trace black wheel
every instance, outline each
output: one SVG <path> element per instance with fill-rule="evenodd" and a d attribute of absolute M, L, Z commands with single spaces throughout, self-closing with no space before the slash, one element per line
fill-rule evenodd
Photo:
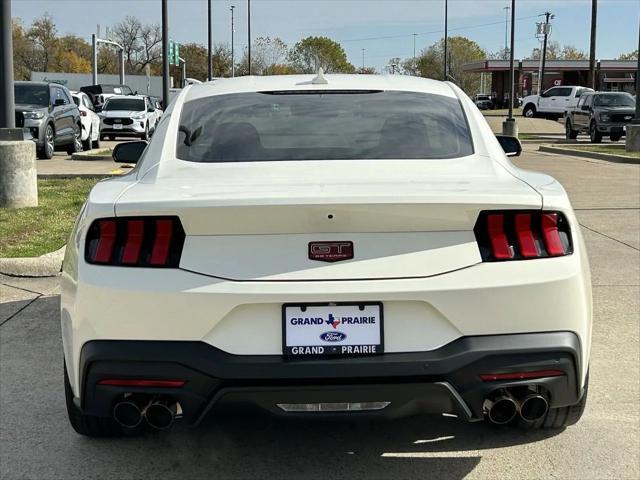
<path fill-rule="evenodd" d="M 77 405 L 73 402 L 73 395 L 65 364 L 64 369 L 64 376 L 65 398 L 68 416 L 71 425 L 76 432 L 82 435 L 93 437 L 113 437 L 122 436 L 126 434 L 122 427 L 115 422 L 112 418 L 91 416 L 83 414 Z"/>
<path fill-rule="evenodd" d="M 38 158 L 43 159 L 51 159 L 54 153 L 55 135 L 52 125 L 48 124 L 46 127 L 45 131 L 44 146 L 38 150 Z"/>
<path fill-rule="evenodd" d="M 91 126 L 87 139 L 84 141 L 82 141 L 82 147 L 84 151 L 88 151 L 92 149 L 92 141 L 91 139 L 93 135 L 93 131 Z"/>
<path fill-rule="evenodd" d="M 145 128 L 145 132 L 142 134 L 140 138 L 145 141 L 149 141 L 150 136 L 149 134 L 149 130 L 148 123 Z"/>
<path fill-rule="evenodd" d="M 534 105 L 528 104 L 523 110 L 522 114 L 523 116 L 528 118 L 532 118 L 536 116 L 536 109 Z"/>
<path fill-rule="evenodd" d="M 615 142 L 619 141 L 622 137 L 622 134 L 616 133 L 618 134 L 611 134 L 610 136 L 610 140 Z"/>
<path fill-rule="evenodd" d="M 578 403 L 571 406 L 555 408 L 550 408 L 545 416 L 541 419 L 535 422 L 526 422 L 520 419 L 516 422 L 518 427 L 524 429 L 561 429 L 572 425 L 578 422 L 582 416 L 585 409 L 588 395 L 589 373 L 587 372 L 584 389 L 582 397 Z"/>
<path fill-rule="evenodd" d="M 578 131 L 571 128 L 572 127 L 570 119 L 566 119 L 566 139 L 572 139 L 570 140 L 576 139 L 578 135 Z"/>
<path fill-rule="evenodd" d="M 102 140 L 102 136 L 100 135 L 98 135 L 97 139 L 93 141 L 92 142 L 92 148 L 95 149 L 99 149 L 100 147 L 100 141 Z"/>
<path fill-rule="evenodd" d="M 596 124 L 595 122 L 591 122 L 590 127 L 590 139 L 591 143 L 600 143 L 602 140 L 602 135 L 597 129 Z"/>
<path fill-rule="evenodd" d="M 114 141 L 115 141 L 116 137 L 115 135 L 109 135 L 108 138 L 109 140 Z"/>
<path fill-rule="evenodd" d="M 70 155 L 74 153 L 81 152 L 83 149 L 83 143 L 81 139 L 81 129 L 80 125 L 75 124 L 74 129 L 73 142 L 68 146 L 66 151 Z"/>

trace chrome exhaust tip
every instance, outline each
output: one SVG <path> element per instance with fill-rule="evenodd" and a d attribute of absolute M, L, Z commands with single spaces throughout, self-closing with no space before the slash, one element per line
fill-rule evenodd
<path fill-rule="evenodd" d="M 174 422 L 179 409 L 177 402 L 175 402 L 164 400 L 157 400 L 150 403 L 144 410 L 143 414 L 149 426 L 158 430 L 164 430 L 170 428 Z"/>
<path fill-rule="evenodd" d="M 522 399 L 520 407 L 520 415 L 522 419 L 528 422 L 534 422 L 544 417 L 548 411 L 549 407 L 547 399 L 543 396 L 537 393 L 532 393 L 527 395 Z"/>
<path fill-rule="evenodd" d="M 133 428 L 137 427 L 141 424 L 143 416 L 140 407 L 135 402 L 126 400 L 116 403 L 113 409 L 113 417 L 118 424 L 126 428 Z"/>
<path fill-rule="evenodd" d="M 510 394 L 502 394 L 492 399 L 486 398 L 483 405 L 483 410 L 491 422 L 498 425 L 503 425 L 508 423 L 514 419 L 518 412 L 519 406 L 516 400 Z"/>

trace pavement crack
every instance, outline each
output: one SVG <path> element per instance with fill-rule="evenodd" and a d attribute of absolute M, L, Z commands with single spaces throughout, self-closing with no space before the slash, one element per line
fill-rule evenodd
<path fill-rule="evenodd" d="M 45 295 L 45 293 L 32 290 L 2 282 L 0 284 L 7 287 L 12 288 L 30 293 L 32 293 L 38 295 Z"/>
<path fill-rule="evenodd" d="M 581 223 L 579 223 L 582 227 L 588 230 L 603 236 L 609 239 L 619 243 L 635 250 L 640 252 L 640 249 L 634 246 L 615 238 L 608 235 L 599 231 L 589 227 Z"/>
<path fill-rule="evenodd" d="M 21 308 L 12 315 L 10 316 L 1 323 L 0 322 L 0 327 L 4 326 L 7 323 L 27 308 L 37 300 L 43 297 L 45 295 L 41 294 L 37 294 L 39 295 L 37 296 L 31 300 Z"/>
<path fill-rule="evenodd" d="M 574 211 L 599 211 L 620 210 L 629 210 L 633 211 L 640 210 L 640 207 L 586 207 L 584 208 L 574 208 Z"/>

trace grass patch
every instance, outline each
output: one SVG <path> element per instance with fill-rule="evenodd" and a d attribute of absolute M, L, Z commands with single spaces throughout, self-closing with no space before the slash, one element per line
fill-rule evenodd
<path fill-rule="evenodd" d="M 59 249 L 66 243 L 76 217 L 90 190 L 97 181 L 96 179 L 74 178 L 70 179 L 38 179 L 39 206 L 31 208 L 0 208 L 0 257 L 29 257 L 38 256 Z"/>
<path fill-rule="evenodd" d="M 113 151 L 109 148 L 102 148 L 104 149 L 95 150 L 91 150 L 87 152 L 81 152 L 82 154 L 87 155 L 104 156 L 111 155 Z"/>
<path fill-rule="evenodd" d="M 612 154 L 625 156 L 633 158 L 640 158 L 640 152 L 626 152 L 624 144 L 606 144 L 602 145 L 593 144 L 589 145 L 571 145 L 571 149 L 582 150 L 599 153 Z"/>

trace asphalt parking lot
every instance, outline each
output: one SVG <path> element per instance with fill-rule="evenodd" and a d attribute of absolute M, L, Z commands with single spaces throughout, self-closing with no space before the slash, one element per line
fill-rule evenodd
<path fill-rule="evenodd" d="M 519 166 L 551 173 L 566 186 L 581 223 L 591 261 L 594 303 L 594 323 L 589 400 L 581 422 L 563 431 L 525 433 L 478 424 L 467 424 L 450 417 L 416 417 L 394 422 L 347 422 L 291 421 L 258 414 L 227 415 L 213 414 L 196 430 L 177 425 L 171 432 L 130 439 L 89 439 L 76 435 L 68 424 L 64 405 L 62 377 L 62 355 L 59 326 L 59 288 L 57 279 L 21 279 L 0 276 L 0 432 L 0 475 L 3 479 L 150 478 L 347 478 L 351 479 L 402 478 L 596 478 L 637 479 L 640 475 L 640 371 L 639 325 L 640 309 L 640 166 L 538 153 L 528 146 L 523 156 L 515 161 Z"/>

